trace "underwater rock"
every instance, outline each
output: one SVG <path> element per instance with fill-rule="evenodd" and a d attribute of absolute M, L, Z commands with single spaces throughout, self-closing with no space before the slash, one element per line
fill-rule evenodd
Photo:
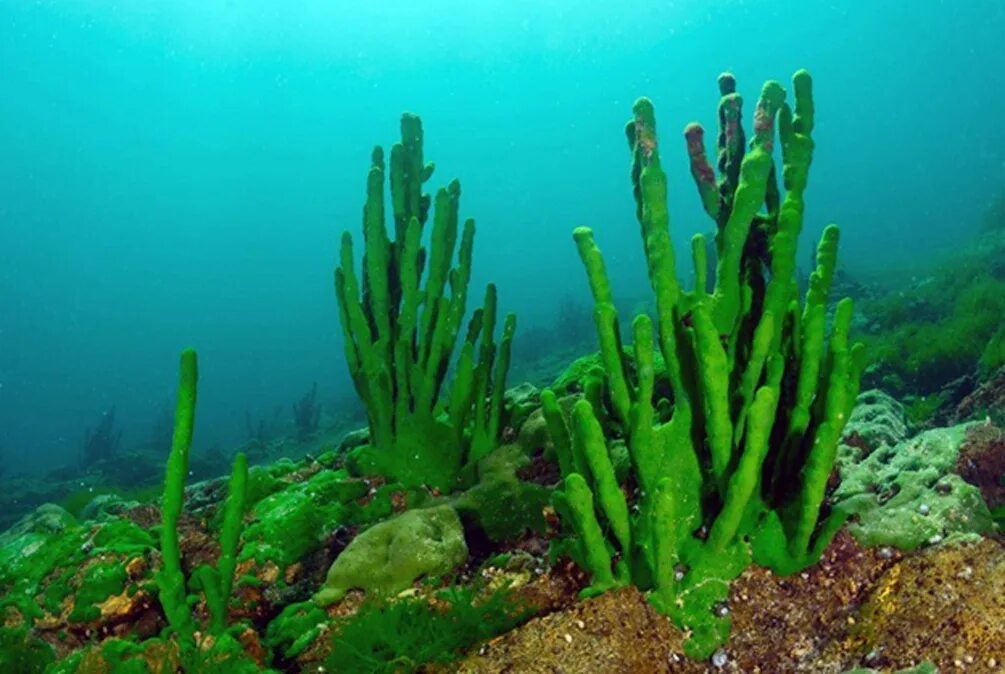
<path fill-rule="evenodd" d="M 100 494 L 93 499 L 81 510 L 80 517 L 81 520 L 102 520 L 120 516 L 127 511 L 140 505 L 138 502 L 126 500 L 115 494 Z"/>
<path fill-rule="evenodd" d="M 957 405 L 951 416 L 955 423 L 971 420 L 978 420 L 989 419 L 994 423 L 1001 425 L 1005 423 L 1005 367 L 1001 367 L 998 371 L 983 382 Z"/>
<path fill-rule="evenodd" d="M 17 540 L 29 535 L 40 535 L 57 534 L 76 524 L 76 519 L 68 512 L 56 504 L 43 504 L 32 512 L 24 516 L 10 528 L 0 534 L 0 549 L 6 549 Z"/>
<path fill-rule="evenodd" d="M 127 519 L 108 518 L 100 522 L 80 523 L 62 508 L 49 504 L 41 507 L 0 536 L 0 612 L 5 617 L 0 640 L 6 643 L 19 632 L 24 647 L 35 653 L 51 652 L 62 655 L 109 636 L 131 634 L 141 637 L 153 636 L 163 625 L 156 609 L 151 578 L 155 542 L 148 532 Z M 13 660 L 9 652 L 0 654 L 0 666 Z"/>
<path fill-rule="evenodd" d="M 951 537 L 957 538 L 985 534 L 995 530 L 992 516 L 978 489 L 953 473 L 961 447 L 966 437 L 968 425 L 928 430 L 893 447 L 883 446 L 860 460 L 847 451 L 842 452 L 838 462 L 841 483 L 833 495 L 834 505 L 856 516 L 847 527 L 863 545 L 888 545 L 909 551 L 926 543 L 934 544 Z"/>
<path fill-rule="evenodd" d="M 94 485 L 92 480 L 73 479 L 60 481 L 30 476 L 14 476 L 4 481 L 3 489 L 0 493 L 0 531 L 8 529 L 22 518 L 33 513 L 35 509 L 46 504 L 64 503 L 76 493 L 86 492 L 90 498 L 90 491 Z"/>
<path fill-rule="evenodd" d="M 967 435 L 959 454 L 956 470 L 963 479 L 979 489 L 984 500 L 993 511 L 1005 507 L 1005 430 L 992 424 L 978 423 L 969 427 Z"/>
<path fill-rule="evenodd" d="M 723 607 L 733 613 L 734 627 L 730 641 L 707 661 L 691 660 L 683 655 L 684 633 L 655 611 L 634 587 L 621 588 L 533 620 L 472 653 L 458 671 L 470 674 L 514 672 L 540 673 L 569 672 L 645 672 L 704 673 L 718 669 L 712 662 L 720 663 L 723 672 L 841 671 L 855 662 L 838 656 L 827 668 L 819 667 L 819 650 L 843 636 L 858 597 L 869 591 L 870 585 L 900 558 L 860 547 L 850 535 L 840 534 L 819 563 L 793 577 L 781 577 L 754 565 L 732 584 L 729 603 Z"/>
<path fill-rule="evenodd" d="M 851 664 L 841 660 L 826 668 L 818 655 L 826 645 L 842 638 L 859 599 L 884 572 L 902 558 L 899 552 L 861 546 L 848 532 L 842 531 L 835 538 L 818 563 L 795 575 L 783 577 L 757 566 L 750 567 L 732 586 L 728 606 L 735 622 L 731 639 L 721 650 L 729 660 L 733 671 L 747 672 L 840 671 Z"/>
<path fill-rule="evenodd" d="M 478 653 L 462 663 L 457 672 L 464 674 L 583 672 L 642 672 L 653 673 L 677 671 L 671 654 L 682 651 L 683 634 L 666 618 L 658 613 L 635 587 L 627 586 L 576 604 L 569 608 L 531 621 L 481 648 Z M 678 656 L 677 662 L 683 662 L 683 656 Z"/>
<path fill-rule="evenodd" d="M 521 425 L 515 442 L 529 455 L 535 455 L 540 449 L 544 456 L 555 462 L 556 458 L 554 452 L 554 446 L 548 428 L 543 408 L 539 406 L 527 417 L 525 422 Z M 582 398 L 582 394 L 570 394 L 558 398 L 557 401 L 563 415 L 567 420 L 571 412 L 572 408 L 577 401 Z"/>
<path fill-rule="evenodd" d="M 524 382 L 516 386 L 507 389 L 504 395 L 507 406 L 512 406 L 524 408 L 535 408 L 539 403 L 539 389 L 529 382 Z"/>
<path fill-rule="evenodd" d="M 297 475 L 298 481 L 284 484 L 283 488 L 265 496 L 251 506 L 252 516 L 243 533 L 243 548 L 239 557 L 240 562 L 254 560 L 258 566 L 275 565 L 283 576 L 287 569 L 323 545 L 328 535 L 347 520 L 351 503 L 367 493 L 369 486 L 361 480 L 349 479 L 344 471 L 315 470 L 311 475 Z"/>
<path fill-rule="evenodd" d="M 883 548 L 864 548 L 847 532 L 840 533 L 817 564 L 794 576 L 782 577 L 752 565 L 732 585 L 728 604 L 722 608 L 731 612 L 734 623 L 731 640 L 706 661 L 693 660 L 683 657 L 684 634 L 653 610 L 642 594 L 629 586 L 534 619 L 472 652 L 457 670 L 467 674 L 585 672 L 671 672 L 683 674 L 713 672 L 804 672 L 899 671 L 903 674 L 938 671 L 1000 672 L 1005 632 L 1005 548 L 993 541 L 934 547 L 907 554 Z"/>
<path fill-rule="evenodd" d="M 921 658 L 930 661 L 941 671 L 961 670 L 983 672 L 995 672 L 1005 665 L 1005 548 L 997 542 L 986 539 L 978 542 L 927 549 L 923 554 L 908 556 L 878 579 L 858 611 L 842 647 L 861 654 L 869 666 L 886 669 L 914 666 Z"/>
<path fill-rule="evenodd" d="M 381 594 L 400 592 L 421 576 L 445 574 L 466 560 L 468 552 L 460 520 L 454 508 L 445 505 L 430 508 L 408 511 L 390 520 L 374 525 L 356 537 L 335 561 L 330 568 L 324 585 L 314 598 L 319 604 L 326 605 L 340 600 L 349 589 L 359 588 Z"/>

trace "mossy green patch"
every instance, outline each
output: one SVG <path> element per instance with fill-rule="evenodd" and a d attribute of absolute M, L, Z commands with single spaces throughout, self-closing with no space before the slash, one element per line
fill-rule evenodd
<path fill-rule="evenodd" d="M 0 672 L 21 673 L 41 672 L 54 661 L 55 657 L 53 650 L 45 641 L 35 638 L 27 627 L 23 626 L 14 627 L 6 626 L 0 626 Z"/>
<path fill-rule="evenodd" d="M 317 638 L 329 620 L 327 613 L 311 600 L 292 604 L 288 606 L 275 618 L 269 623 L 266 633 L 266 643 L 271 647 L 280 651 L 285 658 L 295 658 Z"/>
<path fill-rule="evenodd" d="M 508 590 L 500 590 L 486 597 L 477 597 L 472 588 L 449 588 L 436 594 L 435 603 L 425 599 L 415 599 L 367 603 L 335 632 L 331 652 L 325 663 L 326 670 L 343 674 L 413 673 L 422 665 L 432 663 L 445 664 L 458 659 L 467 650 L 476 644 L 510 630 L 531 616 L 533 611 L 514 601 Z"/>
<path fill-rule="evenodd" d="M 1004 330 L 1001 317 L 1005 314 L 1005 279 L 994 275 L 991 262 L 1005 250 L 1000 241 L 976 251 L 961 252 L 905 294 L 899 283 L 886 294 L 865 301 L 862 308 L 870 323 L 870 334 L 862 335 L 876 364 L 873 384 L 881 384 L 897 395 L 913 391 L 925 394 L 934 392 L 950 381 L 979 369 L 985 376 L 1005 362 Z"/>
<path fill-rule="evenodd" d="M 129 520 L 109 519 L 97 524 L 82 525 L 59 506 L 44 505 L 0 536 L 0 608 L 23 619 L 40 618 L 45 612 L 58 616 L 71 605 L 70 622 L 86 622 L 100 618 L 99 604 L 109 597 L 127 589 L 124 565 L 129 557 L 147 554 L 154 546 L 154 541 L 148 532 Z"/>
<path fill-rule="evenodd" d="M 85 569 L 75 598 L 74 607 L 68 618 L 69 622 L 88 622 L 100 618 L 101 614 L 99 604 L 111 596 L 120 594 L 125 590 L 126 574 L 123 562 L 117 558 L 107 561 L 100 561 L 91 564 Z"/>
<path fill-rule="evenodd" d="M 927 543 L 935 543 L 950 537 L 986 534 L 994 529 L 992 516 L 978 489 L 953 473 L 968 424 L 927 431 L 891 447 L 884 446 L 861 459 L 858 448 L 843 446 L 838 461 L 841 483 L 833 497 L 836 507 L 855 516 L 848 529 L 863 546 L 888 545 L 909 551 Z"/>
<path fill-rule="evenodd" d="M 986 345 L 979 360 L 979 365 L 982 376 L 986 378 L 1005 365 L 1005 326 L 1002 326 L 991 338 Z"/>
<path fill-rule="evenodd" d="M 409 488 L 399 483 L 387 483 L 372 490 L 364 497 L 347 505 L 346 523 L 357 526 L 368 525 L 391 517 L 400 507 L 396 509 L 395 502 L 402 503 L 409 509 L 425 507 L 432 499 L 430 492 L 423 488 Z"/>
<path fill-rule="evenodd" d="M 260 563 L 271 561 L 283 569 L 322 545 L 326 535 L 346 520 L 351 502 L 367 493 L 368 487 L 363 481 L 350 479 L 344 471 L 320 471 L 304 482 L 294 483 L 262 499 L 253 509 L 253 520 L 245 529 L 243 536 L 244 545 L 240 560 L 254 559 Z"/>

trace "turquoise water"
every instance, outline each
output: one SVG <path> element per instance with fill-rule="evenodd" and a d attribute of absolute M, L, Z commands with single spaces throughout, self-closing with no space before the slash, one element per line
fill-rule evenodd
<path fill-rule="evenodd" d="M 586 299 L 586 283 L 569 234 L 575 225 L 591 225 L 604 249 L 620 295 L 639 295 L 646 285 L 628 181 L 628 157 L 622 129 L 635 97 L 647 94 L 656 104 L 669 180 L 674 237 L 680 249 L 691 235 L 707 228 L 676 132 L 695 119 L 714 129 L 717 74 L 734 71 L 750 112 L 761 83 L 807 67 L 815 77 L 818 123 L 804 246 L 830 221 L 842 225 L 842 260 L 849 269 L 884 268 L 950 249 L 975 229 L 987 204 L 1005 181 L 1005 92 L 997 82 L 1004 63 L 1005 5 L 997 2 L 637 2 L 632 4 L 589 2 L 23 2 L 0 3 L 0 444 L 17 470 L 40 471 L 77 460 L 85 427 L 114 405 L 125 446 L 144 442 L 173 393 L 177 352 L 188 344 L 199 348 L 203 369 L 196 451 L 243 441 L 245 410 L 263 418 L 285 409 L 316 381 L 325 406 L 356 405 L 345 367 L 331 278 L 340 231 L 358 232 L 370 148 L 396 141 L 399 114 L 406 109 L 423 115 L 427 157 L 438 164 L 433 187 L 459 176 L 463 184 L 462 213 L 478 219 L 473 289 L 495 280 L 505 308 L 518 310 L 523 328 L 550 324 L 563 296 Z"/>

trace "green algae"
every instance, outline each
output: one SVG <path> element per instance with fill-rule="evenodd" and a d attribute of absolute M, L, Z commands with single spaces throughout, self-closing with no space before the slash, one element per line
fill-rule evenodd
<path fill-rule="evenodd" d="M 341 524 L 347 521 L 351 512 L 350 503 L 366 494 L 369 488 L 364 481 L 350 479 L 345 471 L 321 471 L 302 482 L 292 484 L 261 499 L 252 510 L 253 519 L 246 527 L 243 534 L 244 546 L 239 557 L 241 561 L 253 559 L 260 564 L 272 561 L 283 570 L 323 544 L 326 536 Z"/>
<path fill-rule="evenodd" d="M 0 626 L 0 672 L 41 672 L 55 660 L 55 654 L 51 646 L 44 641 L 33 636 L 31 630 L 24 626 L 13 627 L 5 626 Z"/>
<path fill-rule="evenodd" d="M 285 607 L 281 613 L 269 623 L 266 632 L 265 643 L 274 649 L 280 651 L 285 658 L 291 659 L 296 657 L 315 641 L 329 620 L 328 614 L 311 600 L 291 604 Z"/>
<path fill-rule="evenodd" d="M 460 658 L 466 650 L 476 644 L 513 629 L 533 615 L 534 611 L 515 600 L 508 588 L 499 590 L 481 598 L 471 587 L 450 587 L 434 594 L 434 601 L 425 598 L 390 601 L 372 601 L 363 605 L 357 613 L 336 629 L 332 641 L 331 652 L 325 662 L 326 671 L 349 674 L 413 673 L 426 664 L 447 664 Z"/>
<path fill-rule="evenodd" d="M 88 622 L 98 619 L 101 615 L 99 604 L 109 597 L 120 594 L 125 590 L 127 578 L 124 566 L 121 560 L 114 559 L 109 561 L 100 560 L 87 566 L 80 581 L 80 585 L 75 598 L 74 607 L 68 618 L 69 622 Z"/>
<path fill-rule="evenodd" d="M 386 519 L 403 509 L 421 508 L 429 505 L 436 500 L 429 491 L 423 488 L 407 487 L 399 483 L 387 483 L 371 489 L 365 496 L 347 505 L 347 511 L 346 524 L 357 526 L 366 526 Z"/>
<path fill-rule="evenodd" d="M 24 615 L 39 610 L 31 606 L 39 594 L 42 606 L 48 613 L 59 614 L 70 596 L 77 596 L 69 618 L 70 622 L 87 622 L 101 615 L 95 605 L 125 589 L 124 561 L 129 557 L 146 554 L 154 549 L 154 541 L 150 534 L 129 520 L 117 519 L 83 526 L 58 506 L 48 505 L 41 507 L 0 537 L 0 609 L 13 606 Z M 98 560 L 88 565 L 88 560 Z"/>
<path fill-rule="evenodd" d="M 983 249 L 967 251 L 942 266 L 908 293 L 902 292 L 900 286 L 878 298 L 864 301 L 863 312 L 871 320 L 870 333 L 862 335 L 876 364 L 872 377 L 874 383 L 893 390 L 895 394 L 916 393 L 924 395 L 937 392 L 944 384 L 978 370 L 986 376 L 1005 360 L 1001 316 L 1005 315 L 1005 281 L 988 271 L 996 257 L 1001 255 L 1002 246 L 999 242 Z"/>

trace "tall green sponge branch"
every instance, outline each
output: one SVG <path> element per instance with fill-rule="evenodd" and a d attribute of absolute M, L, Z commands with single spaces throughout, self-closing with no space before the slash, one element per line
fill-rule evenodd
<path fill-rule="evenodd" d="M 363 216 L 364 248 L 361 275 L 357 275 L 352 236 L 347 232 L 342 235 L 340 261 L 335 273 L 335 285 L 344 335 L 345 356 L 357 392 L 367 409 L 370 439 L 361 459 L 364 467 L 410 486 L 427 486 L 451 491 L 470 474 L 477 461 L 494 448 L 498 439 L 515 316 L 505 317 L 500 343 L 494 342 L 497 308 L 496 288 L 489 284 L 482 307 L 474 312 L 461 338 L 469 284 L 475 227 L 472 218 L 459 225 L 460 184 L 456 179 L 430 197 L 421 187 L 433 174 L 434 164 L 424 163 L 422 126 L 419 117 L 407 113 L 401 119 L 401 141 L 392 147 L 388 167 L 380 146 L 373 151 Z M 389 174 L 394 240 L 389 239 L 385 222 L 385 177 Z M 453 382 L 448 387 L 444 380 L 459 342 Z M 428 247 L 421 244 L 429 214 L 433 217 Z"/>
<path fill-rule="evenodd" d="M 616 481 L 598 403 L 580 400 L 566 420 L 554 404 L 543 407 L 560 456 L 565 485 L 555 496 L 556 510 L 572 525 L 578 557 L 594 577 L 587 594 L 630 583 L 649 591 L 651 603 L 689 631 L 688 653 L 705 658 L 727 638 L 729 630 L 728 586 L 752 559 L 781 573 L 791 573 L 815 562 L 844 520 L 845 513 L 825 507 L 826 485 L 834 463 L 838 441 L 856 395 L 864 362 L 862 345 L 848 345 L 852 306 L 847 298 L 838 303 L 828 341 L 826 337 L 826 303 L 836 263 L 838 229 L 832 225 L 823 230 L 808 291 L 801 303 L 796 281 L 796 246 L 802 226 L 803 200 L 812 153 L 813 105 L 810 75 L 800 70 L 794 77 L 795 111 L 785 102 L 786 92 L 778 82 L 765 83 L 755 109 L 753 130 L 746 148 L 741 119 L 742 103 L 732 74 L 719 77 L 718 175 L 706 155 L 701 126 L 691 123 L 685 131 L 687 153 L 702 205 L 716 225 L 716 267 L 713 287 L 708 288 L 705 239 L 697 235 L 691 245 L 696 284 L 690 292 L 678 281 L 667 206 L 667 177 L 662 167 L 653 104 L 639 98 L 627 128 L 632 157 L 631 176 L 651 284 L 656 300 L 656 317 L 637 316 L 632 325 L 635 368 L 628 368 L 604 261 L 590 229 L 578 228 L 574 236 L 592 291 L 610 411 L 625 435 L 633 471 L 626 485 Z M 664 356 L 671 400 L 656 400 L 654 349 Z M 776 140 L 781 142 L 782 177 L 780 189 L 774 158 Z"/>
<path fill-rule="evenodd" d="M 156 576 L 160 600 L 170 629 L 176 636 L 184 657 L 192 657 L 198 653 L 196 638 L 197 628 L 189 607 L 187 581 L 182 566 L 178 526 L 184 503 L 184 490 L 195 419 L 198 373 L 197 356 L 195 350 L 187 349 L 181 355 L 179 385 L 172 444 L 166 469 L 160 537 L 162 565 Z M 248 464 L 244 453 L 238 453 L 235 459 L 224 506 L 220 537 L 220 555 L 215 566 L 203 565 L 195 570 L 191 585 L 202 590 L 210 615 L 209 632 L 219 639 L 228 627 L 227 615 L 247 499 Z"/>

